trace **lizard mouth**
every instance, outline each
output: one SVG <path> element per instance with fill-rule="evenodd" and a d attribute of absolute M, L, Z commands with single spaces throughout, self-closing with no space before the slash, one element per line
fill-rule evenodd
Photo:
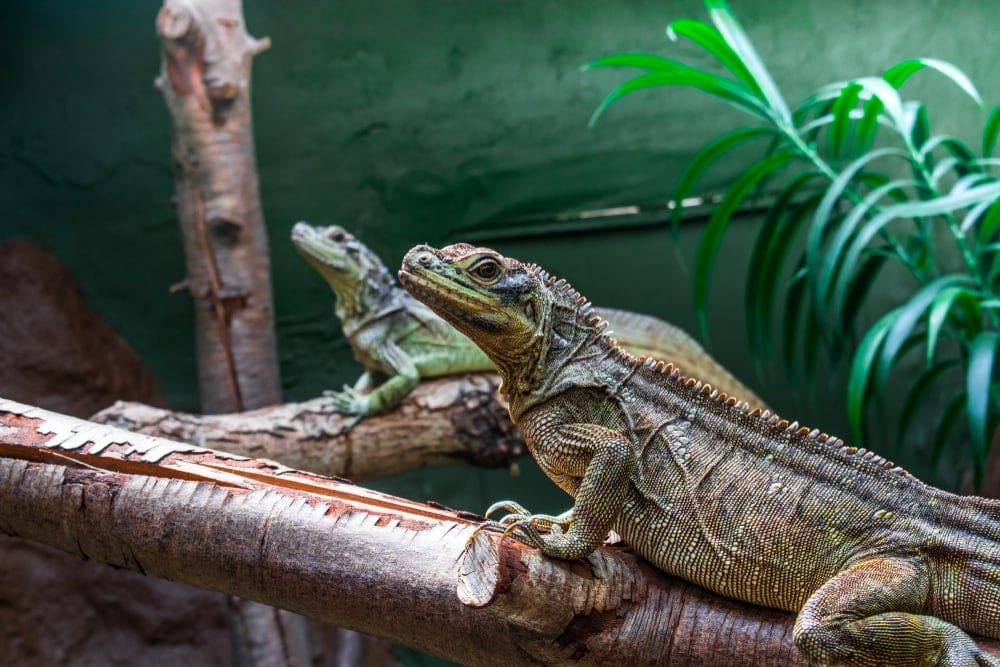
<path fill-rule="evenodd" d="M 305 223 L 301 222 L 293 226 L 291 239 L 296 248 L 309 259 L 322 266 L 337 271 L 343 271 L 347 269 L 346 255 L 344 249 L 334 242 L 328 239 L 318 230 Z"/>
<path fill-rule="evenodd" d="M 399 282 L 415 297 L 446 318 L 455 322 L 476 322 L 483 323 L 482 318 L 476 316 L 475 312 L 484 310 L 485 301 L 471 294 L 467 294 L 456 291 L 449 291 L 447 299 L 441 297 L 441 285 L 446 281 L 435 274 L 427 275 L 410 271 L 402 268 L 398 273 Z M 465 307 L 456 305 L 456 301 L 464 302 Z"/>
<path fill-rule="evenodd" d="M 338 271 L 345 271 L 347 266 L 343 256 L 331 256 L 331 252 L 336 249 L 330 247 L 328 243 L 324 243 L 308 236 L 292 237 L 297 249 L 313 261 L 325 267 Z"/>

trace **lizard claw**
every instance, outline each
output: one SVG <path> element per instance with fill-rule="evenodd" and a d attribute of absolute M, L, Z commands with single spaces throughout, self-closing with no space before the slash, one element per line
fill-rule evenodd
<path fill-rule="evenodd" d="M 528 510 L 521 505 L 513 501 L 498 501 L 490 506 L 485 512 L 484 516 L 488 518 L 492 514 L 497 511 L 502 510 L 506 512 L 510 515 L 520 515 L 524 517 L 530 516 L 531 514 Z M 505 517 L 506 521 L 509 517 Z"/>
<path fill-rule="evenodd" d="M 511 537 L 524 544 L 545 551 L 545 541 L 540 530 L 531 517 L 511 523 L 504 531 L 501 539 Z"/>
<path fill-rule="evenodd" d="M 507 511 L 507 515 L 498 520 L 488 520 L 482 523 L 477 530 L 487 530 L 502 533 L 502 539 L 512 536 L 516 539 L 530 546 L 541 548 L 544 544 L 542 531 L 558 535 L 564 534 L 568 530 L 572 520 L 570 512 L 557 516 L 542 514 L 533 514 L 521 505 L 513 501 L 500 501 L 490 506 L 485 513 L 487 517 L 499 510 Z"/>
<path fill-rule="evenodd" d="M 480 531 L 501 532 L 501 542 L 509 537 L 529 546 L 537 548 L 543 548 L 544 541 L 538 528 L 531 522 L 532 518 L 528 517 L 509 522 L 504 522 L 488 520 L 479 524 L 470 536 L 467 545 Z"/>

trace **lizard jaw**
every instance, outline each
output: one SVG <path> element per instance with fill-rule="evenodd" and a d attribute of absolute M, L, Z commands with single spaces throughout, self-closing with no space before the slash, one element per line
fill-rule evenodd
<path fill-rule="evenodd" d="M 440 287 L 438 281 L 434 280 L 435 273 L 430 277 L 402 269 L 398 273 L 399 281 L 409 292 L 448 320 L 463 320 L 471 322 L 477 319 L 468 310 L 457 307 L 449 300 L 440 297 Z M 476 300 L 465 297 L 470 304 L 476 304 Z M 451 293 L 452 298 L 458 295 Z"/>

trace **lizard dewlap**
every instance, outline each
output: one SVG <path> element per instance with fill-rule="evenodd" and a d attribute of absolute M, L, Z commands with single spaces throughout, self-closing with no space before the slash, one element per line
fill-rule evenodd
<path fill-rule="evenodd" d="M 793 635 L 797 646 L 813 664 L 888 665 L 1000 665 L 999 661 L 978 649 L 968 632 L 1000 639 L 1000 502 L 951 494 L 924 484 L 882 457 L 747 405 L 681 373 L 669 364 L 637 358 L 618 347 L 587 301 L 561 279 L 489 249 L 459 244 L 438 249 L 418 245 L 405 256 L 399 278 L 408 291 L 476 343 L 497 366 L 513 420 L 521 427 L 528 448 L 546 474 L 576 500 L 571 511 L 559 516 L 533 516 L 514 502 L 496 504 L 514 514 L 490 525 L 509 530 L 517 539 L 554 557 L 577 558 L 592 552 L 612 529 L 656 567 L 734 599 L 798 612 Z"/>

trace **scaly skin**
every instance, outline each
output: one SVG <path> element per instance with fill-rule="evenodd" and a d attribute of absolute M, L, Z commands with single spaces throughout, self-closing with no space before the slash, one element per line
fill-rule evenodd
<path fill-rule="evenodd" d="M 353 387 L 345 386 L 341 392 L 327 392 L 337 411 L 362 417 L 390 410 L 399 404 L 416 386 L 420 379 L 461 373 L 493 371 L 493 363 L 479 348 L 422 304 L 396 285 L 382 261 L 360 241 L 339 226 L 319 227 L 300 222 L 293 226 L 291 241 L 309 264 L 322 275 L 337 296 L 335 309 L 355 356 L 366 370 Z M 625 311 L 605 309 L 599 313 L 613 323 L 624 347 L 634 354 L 669 359 L 684 368 L 695 369 L 718 386 L 740 393 L 756 405 L 765 405 L 704 351 L 698 343 L 681 330 L 654 318 Z"/>
<path fill-rule="evenodd" d="M 954 495 L 924 484 L 880 457 L 733 399 L 661 362 L 636 359 L 616 345 L 604 332 L 604 324 L 579 294 L 537 268 L 488 250 L 460 244 L 437 250 L 422 245 L 408 252 L 399 275 L 403 286 L 478 344 L 496 364 L 513 421 L 521 426 L 528 447 L 546 474 L 576 500 L 570 514 L 535 517 L 511 501 L 494 505 L 515 514 L 491 525 L 556 558 L 587 556 L 613 530 L 656 567 L 736 600 L 797 612 L 795 643 L 813 664 L 886 665 L 996 665 L 1000 662 L 979 650 L 966 631 L 1000 639 L 1000 502 Z"/>

